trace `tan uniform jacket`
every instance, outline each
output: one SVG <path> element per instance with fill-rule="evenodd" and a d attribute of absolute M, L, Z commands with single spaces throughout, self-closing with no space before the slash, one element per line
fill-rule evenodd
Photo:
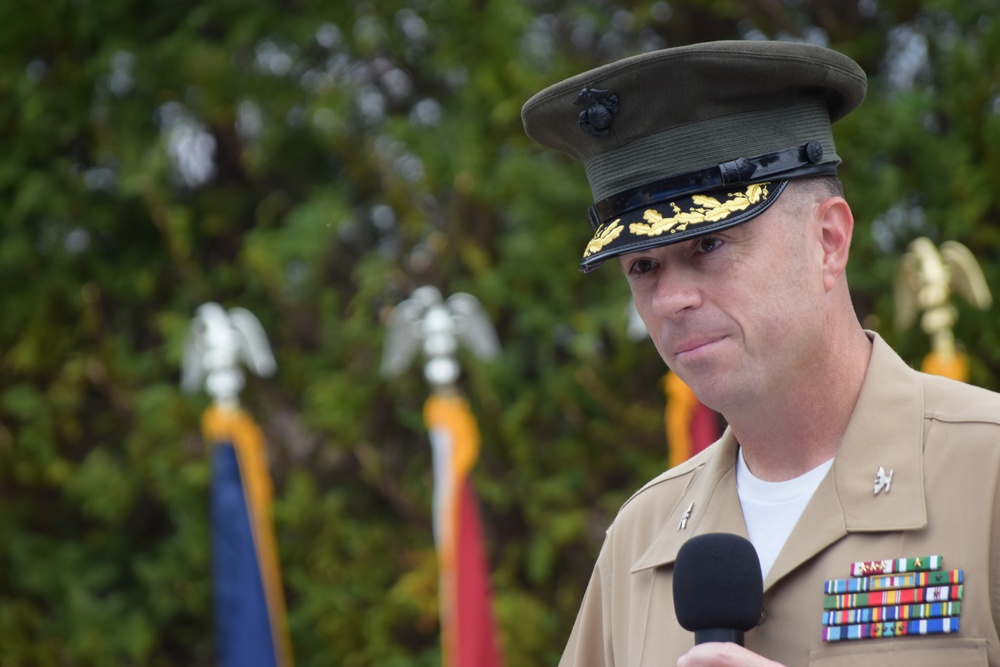
<path fill-rule="evenodd" d="M 745 635 L 747 648 L 787 665 L 821 665 L 827 667 L 1000 665 L 1000 394 L 911 370 L 877 335 L 862 391 L 832 468 L 818 488 L 764 582 L 765 621 Z M 622 508 L 609 529 L 560 667 L 671 667 L 693 644 L 693 635 L 676 624 L 672 594 L 673 563 L 681 545 L 695 535 L 717 531 L 747 535 L 736 488 L 737 442 L 728 429 L 719 442 L 689 461 L 660 475 L 635 494 Z M 849 577 L 852 562 L 925 556 L 942 555 L 945 569 L 964 569 L 965 583 L 958 634 L 823 642 L 821 632 L 825 580 Z M 889 492 L 873 493 L 879 466 L 893 473 Z M 689 505 L 692 514 L 683 528 L 680 521 Z"/>

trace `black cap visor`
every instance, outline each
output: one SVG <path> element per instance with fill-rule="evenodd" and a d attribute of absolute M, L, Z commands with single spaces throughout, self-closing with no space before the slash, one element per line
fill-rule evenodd
<path fill-rule="evenodd" d="M 780 194 L 790 178 L 836 174 L 837 162 L 822 163 L 823 151 L 818 141 L 811 141 L 806 144 L 750 158 L 742 158 L 619 193 L 595 203 L 588 212 L 595 235 L 586 247 L 580 269 L 585 272 L 591 271 L 609 258 L 657 246 L 670 244 L 741 224 L 766 210 Z"/>
<path fill-rule="evenodd" d="M 788 181 L 752 184 L 738 191 L 726 189 L 680 197 L 662 206 L 633 210 L 598 228 L 594 237 L 587 246 L 579 269 L 584 272 L 592 271 L 609 259 L 654 247 L 672 244 L 735 226 L 747 221 L 763 212 L 776 200 Z"/>

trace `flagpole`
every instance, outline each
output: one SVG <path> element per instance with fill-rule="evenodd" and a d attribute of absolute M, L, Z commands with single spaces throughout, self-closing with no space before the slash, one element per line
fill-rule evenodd
<path fill-rule="evenodd" d="M 293 661 L 276 543 L 271 518 L 272 489 L 263 434 L 249 413 L 240 408 L 238 396 L 244 384 L 243 365 L 257 375 L 270 376 L 277 368 L 261 324 L 248 310 L 235 308 L 227 311 L 214 302 L 201 305 L 192 323 L 185 347 L 182 388 L 192 393 L 203 385 L 213 400 L 203 415 L 202 432 L 210 446 L 212 473 L 210 505 L 213 545 L 213 582 L 218 663 L 223 667 L 292 667 Z"/>
<path fill-rule="evenodd" d="M 444 667 L 501 667 L 502 659 L 491 602 L 491 593 L 483 533 L 471 472 L 478 458 L 480 438 L 476 422 L 467 402 L 455 385 L 460 368 L 454 355 L 460 341 L 481 358 L 493 358 L 500 352 L 495 333 L 476 299 L 468 294 L 454 294 L 445 301 L 435 287 L 421 287 L 390 312 L 382 373 L 391 377 L 400 374 L 420 349 L 425 357 L 424 375 L 433 389 L 424 406 L 424 418 L 431 442 L 435 484 L 433 506 L 434 534 L 439 566 L 439 599 Z"/>

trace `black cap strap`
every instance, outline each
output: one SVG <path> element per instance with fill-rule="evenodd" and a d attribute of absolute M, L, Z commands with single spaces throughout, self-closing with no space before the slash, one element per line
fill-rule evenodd
<path fill-rule="evenodd" d="M 604 223 L 634 209 L 652 205 L 684 195 L 695 194 L 723 187 L 812 175 L 836 174 L 836 163 L 820 164 L 823 158 L 823 148 L 819 141 L 811 141 L 805 144 L 750 158 L 741 158 L 704 169 L 687 173 L 618 193 L 595 203 L 588 211 L 591 226 L 596 230 Z"/>

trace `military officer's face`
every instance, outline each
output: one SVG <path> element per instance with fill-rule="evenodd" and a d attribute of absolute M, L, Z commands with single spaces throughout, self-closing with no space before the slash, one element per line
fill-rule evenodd
<path fill-rule="evenodd" d="M 815 207 L 803 205 L 790 185 L 774 205 L 750 221 L 724 231 L 673 244 L 621 256 L 618 260 L 629 282 L 635 305 L 663 359 L 695 392 L 701 401 L 719 412 L 763 407 L 762 401 L 790 400 L 787 389 L 807 374 L 817 345 L 822 344 L 824 287 L 821 250 L 817 247 L 813 214 Z"/>

